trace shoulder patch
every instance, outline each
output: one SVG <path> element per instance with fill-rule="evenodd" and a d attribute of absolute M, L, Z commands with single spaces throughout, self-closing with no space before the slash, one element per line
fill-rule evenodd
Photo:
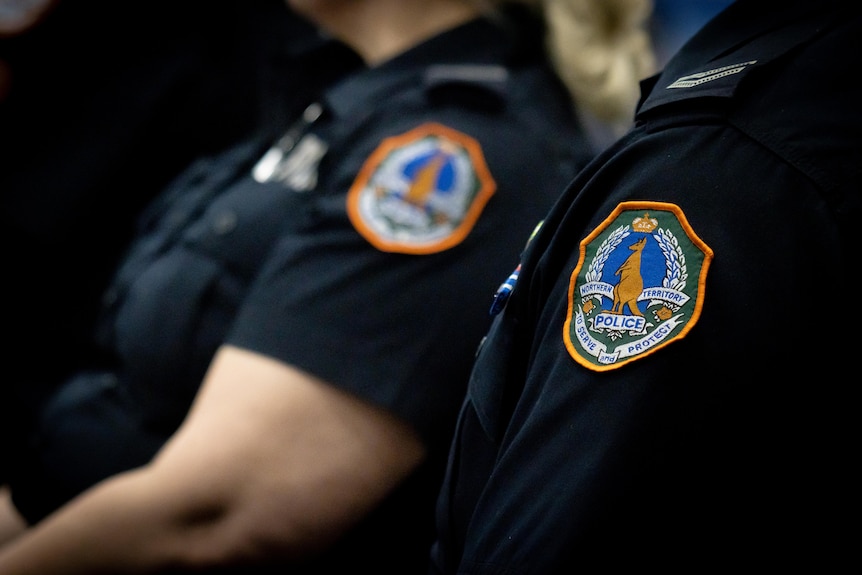
<path fill-rule="evenodd" d="M 488 169 L 479 143 L 467 135 L 442 125 L 427 123 L 401 135 L 385 139 L 366 161 L 349 191 L 347 201 L 348 214 L 356 230 L 373 245 L 382 251 L 419 254 L 439 252 L 458 244 L 468 235 L 486 204 L 497 188 Z"/>
<path fill-rule="evenodd" d="M 654 202 L 623 202 L 581 244 L 578 264 L 571 276 L 568 292 L 568 310 L 562 336 L 570 355 L 580 364 L 594 371 L 611 370 L 650 354 L 675 340 L 683 338 L 697 322 L 703 305 L 705 280 L 714 253 L 693 231 L 680 208 L 674 204 Z"/>

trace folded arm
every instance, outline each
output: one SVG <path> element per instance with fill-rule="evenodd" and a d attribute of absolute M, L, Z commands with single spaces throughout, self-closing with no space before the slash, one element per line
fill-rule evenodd
<path fill-rule="evenodd" d="M 372 509 L 425 458 L 423 446 L 408 426 L 382 410 L 278 361 L 241 349 L 224 347 L 217 355 L 183 426 L 149 465 L 105 480 L 0 550 L 0 574 L 145 573 L 170 566 L 202 567 L 243 563 L 261 558 L 301 559 L 323 549 Z"/>

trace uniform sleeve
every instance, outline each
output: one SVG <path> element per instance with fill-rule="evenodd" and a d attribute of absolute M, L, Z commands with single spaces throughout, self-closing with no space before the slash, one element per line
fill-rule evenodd
<path fill-rule="evenodd" d="M 850 547 L 831 517 L 856 489 L 851 457 L 859 427 L 846 373 L 852 373 L 861 337 L 837 295 L 854 285 L 860 154 L 855 91 L 848 88 L 835 55 L 859 45 L 858 17 L 842 19 L 850 27 L 834 35 L 816 19 L 796 17 L 793 21 L 818 28 L 819 42 L 763 68 L 722 99 L 714 89 L 720 78 L 734 78 L 712 60 L 699 67 L 709 38 L 690 43 L 697 67 L 681 58 L 682 70 L 669 76 L 704 86 L 705 93 L 661 90 L 657 106 L 639 118 L 639 125 L 580 175 L 551 213 L 529 248 L 518 282 L 478 357 L 438 505 L 438 539 L 433 556 L 438 571 L 449 573 L 569 573 L 588 565 L 628 568 L 634 563 L 689 568 L 692 557 L 730 566 L 747 561 L 822 561 Z M 757 50 L 742 57 L 725 47 L 727 28 L 713 28 L 717 52 L 742 68 L 777 51 L 760 43 L 811 36 L 758 33 L 758 42 L 735 42 L 736 48 Z M 775 28 L 774 16 L 763 13 L 744 34 Z M 732 28 L 761 10 L 741 1 Z M 639 268 L 641 285 L 624 289 L 623 274 Z M 694 233 L 714 254 L 704 275 L 704 249 L 691 239 Z M 695 70 L 715 72 L 716 83 L 704 80 Z M 640 250 L 641 266 L 630 265 Z"/>
<path fill-rule="evenodd" d="M 477 121 L 468 115 L 455 114 L 401 120 L 398 125 L 383 127 L 346 147 L 329 152 L 340 159 L 333 176 L 324 179 L 308 209 L 306 227 L 282 237 L 242 307 L 228 341 L 290 363 L 400 415 L 428 439 L 443 444 L 462 399 L 475 351 L 490 322 L 488 312 L 495 290 L 515 267 L 527 237 L 572 174 L 545 159 L 541 144 L 513 128 L 499 129 L 500 119 Z"/>
<path fill-rule="evenodd" d="M 654 146 L 673 150 L 680 167 L 671 175 L 659 166 L 640 167 L 636 175 L 627 163 L 639 153 L 638 146 L 596 175 L 563 215 L 562 229 L 579 232 L 573 237 L 559 230 L 539 269 L 525 268 L 519 281 L 530 302 L 518 297 L 518 284 L 506 310 L 541 310 L 527 320 L 504 317 L 489 337 L 476 366 L 454 451 L 462 464 L 452 465 L 441 503 L 448 529 L 436 552 L 439 565 L 460 559 L 466 572 L 565 572 L 594 561 L 613 566 L 617 547 L 646 562 L 668 560 L 666 542 L 692 553 L 715 553 L 720 541 L 733 540 L 734 553 L 746 548 L 764 553 L 761 529 L 767 524 L 778 541 L 797 540 L 806 526 L 826 521 L 816 501 L 800 502 L 798 491 L 817 482 L 824 468 L 836 477 L 847 476 L 842 456 L 832 448 L 834 438 L 849 437 L 848 420 L 830 399 L 842 389 L 840 370 L 822 352 L 841 349 L 843 338 L 815 317 L 822 308 L 811 297 L 816 268 L 842 276 L 841 226 L 822 189 L 770 150 L 732 129 L 702 127 L 652 136 Z M 679 206 L 693 229 L 715 253 L 705 280 L 702 309 L 697 321 L 685 335 L 618 368 L 603 370 L 582 360 L 586 351 L 567 348 L 565 322 L 583 292 L 569 287 L 580 258 L 576 246 L 622 203 L 645 198 Z M 794 358 L 803 356 L 819 365 L 816 384 L 795 371 Z M 529 362 L 527 381 L 519 381 L 520 364 Z M 516 405 L 502 404 L 499 397 L 518 397 Z M 518 331 L 534 333 L 536 340 L 519 339 Z M 463 533 L 467 548 L 458 549 L 456 539 Z M 805 234 L 790 222 L 806 221 Z"/>

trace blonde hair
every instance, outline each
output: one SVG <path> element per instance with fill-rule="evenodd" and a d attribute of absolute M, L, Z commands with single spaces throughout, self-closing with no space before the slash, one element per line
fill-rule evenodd
<path fill-rule="evenodd" d="M 605 123 L 616 133 L 630 126 L 640 93 L 639 82 L 656 71 L 656 59 L 649 31 L 649 27 L 653 6 L 652 0 L 477 0 L 486 6 L 514 1 L 540 11 L 546 27 L 546 48 L 553 65 L 570 92 L 578 110 Z"/>
<path fill-rule="evenodd" d="M 652 0 L 527 0 L 530 4 L 541 3 L 547 28 L 547 47 L 555 68 L 579 104 L 601 120 L 614 124 L 630 124 L 640 94 L 639 81 L 655 72 L 656 60 L 649 34 L 649 21 L 652 11 Z"/>

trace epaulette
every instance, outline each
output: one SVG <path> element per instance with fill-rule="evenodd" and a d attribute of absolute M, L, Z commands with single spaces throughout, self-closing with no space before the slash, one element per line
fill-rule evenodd
<path fill-rule="evenodd" d="M 818 17 L 815 3 L 800 14 L 783 14 L 785 21 L 773 22 L 750 29 L 741 26 L 736 36 L 729 37 L 722 43 L 729 48 L 716 54 L 711 54 L 714 50 L 697 50 L 701 44 L 712 45 L 711 38 L 718 34 L 729 35 L 717 23 L 724 19 L 732 19 L 735 14 L 732 9 L 720 15 L 690 41 L 692 48 L 681 52 L 670 61 L 661 75 L 641 85 L 650 91 L 639 107 L 637 115 L 639 119 L 651 110 L 672 103 L 697 98 L 709 97 L 727 100 L 733 99 L 745 81 L 772 65 L 777 64 L 798 47 L 809 42 L 820 33 L 824 23 L 835 17 L 833 13 L 825 12 Z M 729 24 L 728 29 L 735 30 Z M 717 32 L 711 32 L 717 26 Z"/>
<path fill-rule="evenodd" d="M 502 109 L 505 104 L 510 71 L 499 65 L 456 65 L 436 65 L 428 67 L 422 77 L 426 95 L 432 104 L 452 103 L 485 109 Z"/>

